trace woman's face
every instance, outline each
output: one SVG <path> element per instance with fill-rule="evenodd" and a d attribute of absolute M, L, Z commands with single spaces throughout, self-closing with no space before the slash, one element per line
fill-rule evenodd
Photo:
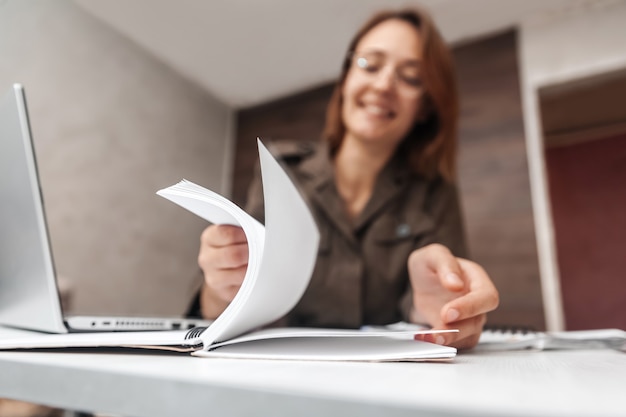
<path fill-rule="evenodd" d="M 423 50 L 421 36 L 417 29 L 409 23 L 398 19 L 391 19 L 380 23 L 363 36 L 357 45 L 342 90 L 343 98 L 342 115 L 348 137 L 378 145 L 387 144 L 395 148 L 408 133 L 415 121 L 419 111 L 423 90 L 420 75 L 420 66 Z"/>

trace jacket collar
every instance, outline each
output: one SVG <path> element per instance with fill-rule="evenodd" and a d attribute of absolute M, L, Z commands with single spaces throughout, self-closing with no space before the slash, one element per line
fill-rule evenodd
<path fill-rule="evenodd" d="M 406 188 L 411 174 L 408 164 L 401 160 L 399 155 L 395 155 L 385 166 L 378 177 L 370 200 L 358 218 L 351 221 L 346 214 L 345 208 L 336 188 L 334 169 L 328 146 L 325 142 L 322 142 L 312 157 L 305 160 L 301 166 L 301 172 L 309 189 L 311 198 L 320 209 L 348 239 L 354 240 L 354 235 L 364 227 L 392 200 Z"/>

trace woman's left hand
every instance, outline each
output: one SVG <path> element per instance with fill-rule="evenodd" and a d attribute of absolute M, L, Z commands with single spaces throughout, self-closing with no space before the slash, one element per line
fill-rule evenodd
<path fill-rule="evenodd" d="M 411 252 L 408 262 L 408 267 L 413 296 L 413 310 L 411 314 L 411 321 L 432 326 L 433 329 L 458 329 L 459 333 L 447 333 L 432 335 L 417 336 L 418 339 L 465 349 L 473 347 L 477 344 L 486 320 L 486 313 L 495 309 L 499 302 L 498 292 L 484 269 L 476 263 L 465 259 L 455 257 L 444 245 L 432 244 Z"/>

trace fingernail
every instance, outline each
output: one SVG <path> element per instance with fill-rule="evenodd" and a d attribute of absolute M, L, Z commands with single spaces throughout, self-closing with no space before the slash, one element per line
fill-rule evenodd
<path fill-rule="evenodd" d="M 463 282 L 460 277 L 456 274 L 451 272 L 446 275 L 445 278 L 450 285 L 457 286 L 462 286 Z"/>
<path fill-rule="evenodd" d="M 446 314 L 446 320 L 448 323 L 453 322 L 459 318 L 460 314 L 457 309 L 450 308 Z"/>
<path fill-rule="evenodd" d="M 439 335 L 437 337 L 436 335 L 435 342 L 436 344 L 443 345 L 445 342 L 445 338 L 443 336 Z"/>

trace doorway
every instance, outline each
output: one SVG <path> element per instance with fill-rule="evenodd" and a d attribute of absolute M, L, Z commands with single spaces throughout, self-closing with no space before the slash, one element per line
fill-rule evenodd
<path fill-rule="evenodd" d="M 626 329 L 626 69 L 542 89 L 539 94 L 547 175 L 566 330 L 573 330 L 614 327 Z"/>

